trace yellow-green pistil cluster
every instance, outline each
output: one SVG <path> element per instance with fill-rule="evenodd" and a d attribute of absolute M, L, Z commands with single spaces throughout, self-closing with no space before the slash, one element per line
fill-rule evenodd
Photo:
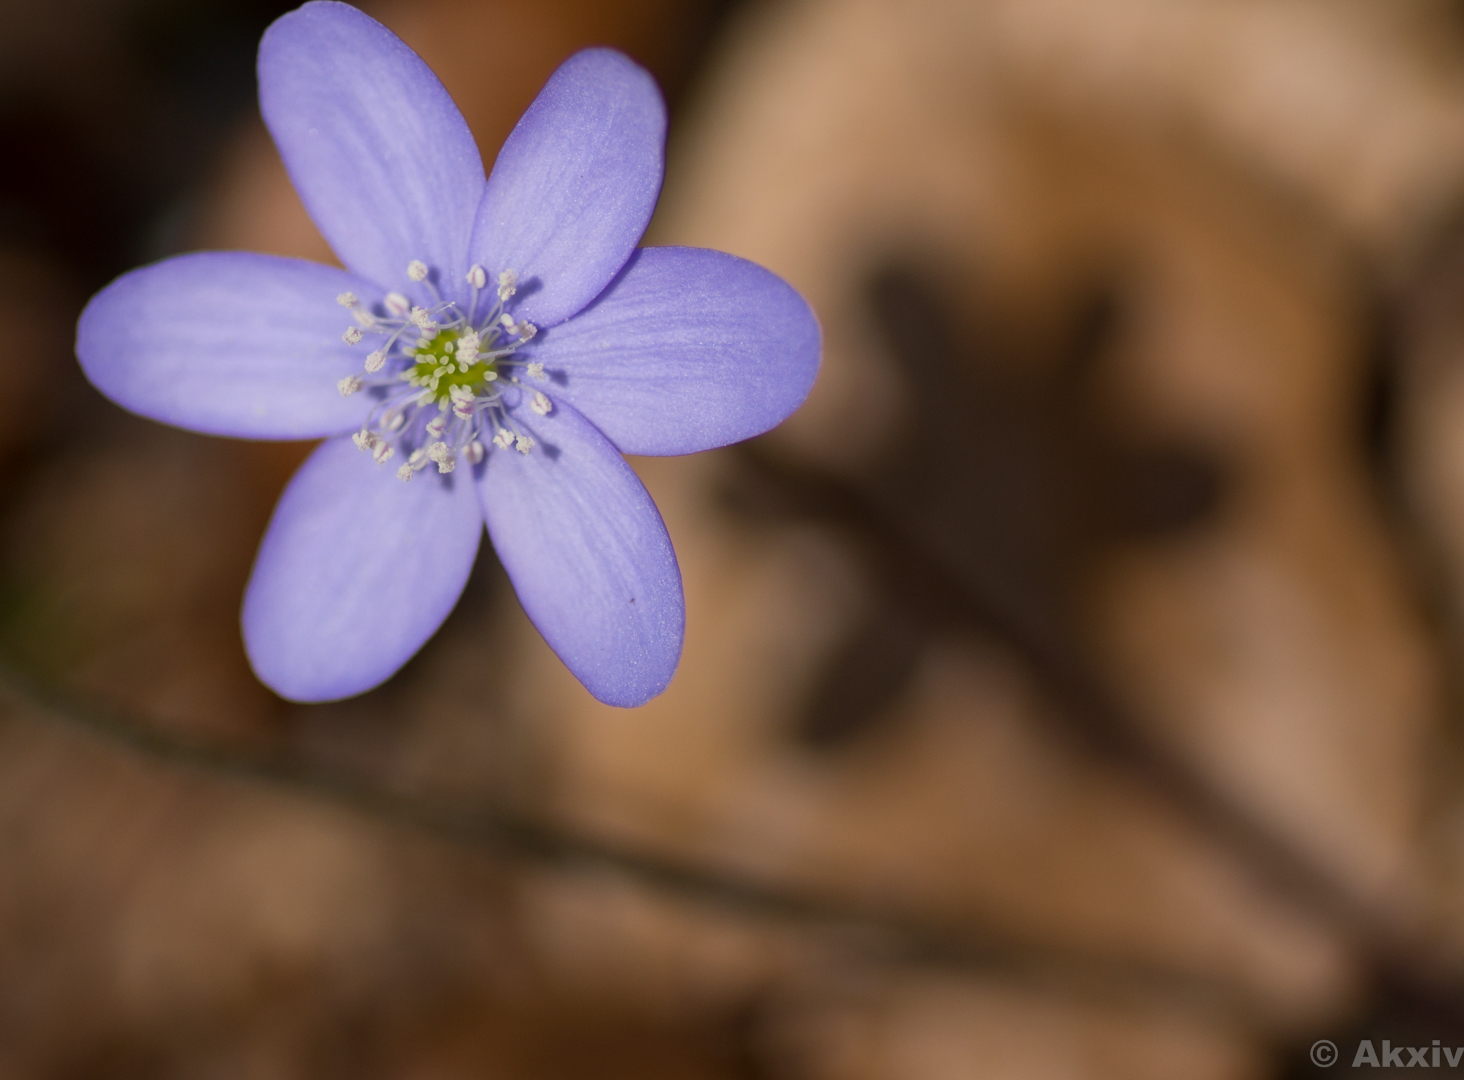
<path fill-rule="evenodd" d="M 475 332 L 462 333 L 456 330 L 442 329 L 430 338 L 422 337 L 408 354 L 413 360 L 413 365 L 406 373 L 406 380 L 412 385 L 430 389 L 439 405 L 449 402 L 452 387 L 459 386 L 475 394 L 487 383 L 497 380 L 499 376 L 495 362 L 491 359 L 477 360 L 473 355 L 479 351 L 479 337 Z"/>

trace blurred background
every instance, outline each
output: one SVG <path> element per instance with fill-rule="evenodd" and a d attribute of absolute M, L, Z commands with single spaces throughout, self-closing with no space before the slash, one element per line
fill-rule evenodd
<path fill-rule="evenodd" d="M 212 440 L 129 417 L 88 388 L 71 355 L 75 320 L 89 294 L 129 267 L 187 249 L 238 248 L 332 260 L 292 191 L 255 109 L 254 49 L 281 0 L 0 0 L 0 291 L 9 312 L 0 413 L 0 1078 L 747 1078 L 751 1080 L 1309 1077 L 1316 1040 L 1335 1042 L 1345 1072 L 1360 1041 L 1464 1047 L 1464 3 L 1429 0 L 401 0 L 363 5 L 425 56 L 460 105 L 488 160 L 557 63 L 585 44 L 621 47 L 657 74 L 672 108 L 668 186 L 646 242 L 713 246 L 762 262 L 803 290 L 824 324 L 825 366 L 804 410 L 762 440 L 690 458 L 634 461 L 665 515 L 685 576 L 689 623 L 682 667 L 664 696 L 632 712 L 593 702 L 527 624 L 488 545 L 450 622 L 396 678 L 360 699 L 309 708 L 281 702 L 250 676 L 236 626 L 244 581 L 274 500 L 310 446 Z"/>

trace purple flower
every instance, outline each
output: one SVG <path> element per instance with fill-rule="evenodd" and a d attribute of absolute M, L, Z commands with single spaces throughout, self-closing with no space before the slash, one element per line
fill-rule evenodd
<path fill-rule="evenodd" d="M 692 248 L 636 248 L 656 202 L 663 177 L 664 106 L 651 76 L 616 51 L 587 49 L 560 66 L 508 138 L 489 177 L 457 107 L 425 63 L 383 26 L 348 5 L 320 0 L 281 18 L 264 34 L 258 64 L 262 113 L 306 208 L 348 270 L 252 253 L 191 253 L 128 273 L 97 294 L 79 320 L 77 353 L 89 379 L 129 411 L 195 431 L 246 438 L 325 439 L 283 493 L 257 557 L 241 612 L 246 650 L 258 677 L 285 697 L 308 702 L 352 696 L 385 681 L 427 641 L 456 603 L 473 563 L 484 525 L 530 619 L 573 673 L 602 702 L 637 706 L 664 690 L 679 660 L 685 617 L 679 570 L 660 514 L 621 454 L 677 455 L 728 444 L 774 427 L 804 400 L 819 366 L 820 330 L 803 299 L 775 275 L 728 254 Z"/>

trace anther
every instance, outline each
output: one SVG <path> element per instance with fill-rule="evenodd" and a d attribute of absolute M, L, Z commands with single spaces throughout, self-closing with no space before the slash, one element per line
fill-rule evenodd
<path fill-rule="evenodd" d="M 369 373 L 373 373 L 380 370 L 384 367 L 386 359 L 386 353 L 382 349 L 369 354 L 365 362 L 365 370 Z"/>
<path fill-rule="evenodd" d="M 375 316 L 363 306 L 358 306 L 352 309 L 352 314 L 360 325 L 367 328 L 375 326 L 377 320 Z"/>
<path fill-rule="evenodd" d="M 485 287 L 487 279 L 485 270 L 482 266 L 474 264 L 468 272 L 466 278 L 468 283 L 475 289 L 481 289 Z"/>
<path fill-rule="evenodd" d="M 500 428 L 496 433 L 493 439 L 494 444 L 505 450 L 511 447 L 515 443 L 514 435 L 506 429 Z"/>
<path fill-rule="evenodd" d="M 441 439 L 447 423 L 446 417 L 438 416 L 430 421 L 426 426 L 426 432 L 434 440 Z"/>
<path fill-rule="evenodd" d="M 347 291 L 338 295 L 336 299 L 338 304 L 349 309 L 353 309 L 358 305 L 359 301 L 357 297 L 352 293 Z"/>
<path fill-rule="evenodd" d="M 515 294 L 518 278 L 516 271 L 512 270 L 505 270 L 499 274 L 497 279 L 498 287 L 498 294 L 500 301 L 506 301 Z"/>
<path fill-rule="evenodd" d="M 408 276 L 413 282 L 419 282 L 425 280 L 428 274 L 428 268 L 425 263 L 419 260 L 413 260 L 408 264 L 407 271 Z"/>
<path fill-rule="evenodd" d="M 383 302 L 389 314 L 397 318 L 405 317 L 411 310 L 410 300 L 403 294 L 396 292 L 391 292 L 386 295 Z"/>
<path fill-rule="evenodd" d="M 535 392 L 531 404 L 531 409 L 536 413 L 542 416 L 547 415 L 552 408 L 552 404 L 549 398 L 541 392 Z"/>
<path fill-rule="evenodd" d="M 440 441 L 432 444 L 428 451 L 427 455 L 430 460 L 437 464 L 440 475 L 452 472 L 455 467 L 455 459 L 445 443 Z"/>
<path fill-rule="evenodd" d="M 532 339 L 537 333 L 537 327 L 533 324 L 527 322 L 523 322 L 518 324 L 517 332 L 522 341 L 527 341 Z"/>
<path fill-rule="evenodd" d="M 438 324 L 432 320 L 425 308 L 415 307 L 411 309 L 410 321 L 425 333 L 434 331 L 438 329 Z M 430 344 L 429 340 L 424 344 Z"/>
<path fill-rule="evenodd" d="M 464 455 L 471 465 L 476 465 L 482 462 L 486 454 L 486 448 L 477 440 L 472 440 L 465 449 Z"/>
<path fill-rule="evenodd" d="M 543 362 L 534 361 L 527 365 L 527 374 L 532 378 L 539 381 L 544 381 L 545 378 Z"/>
<path fill-rule="evenodd" d="M 357 327 L 349 327 L 342 335 L 342 340 L 348 344 L 354 345 L 360 342 L 363 336 L 362 331 Z"/>
<path fill-rule="evenodd" d="M 348 397 L 361 389 L 364 384 L 360 376 L 352 375 L 341 379 L 337 384 L 338 389 L 343 397 Z"/>
<path fill-rule="evenodd" d="M 352 436 L 353 441 L 358 448 L 363 451 L 369 451 L 380 441 L 378 436 L 368 429 L 364 428 L 360 431 Z"/>
<path fill-rule="evenodd" d="M 514 447 L 522 454 L 528 454 L 536 442 L 529 436 L 519 435 L 515 441 Z"/>
<path fill-rule="evenodd" d="M 378 465 L 383 463 L 394 455 L 394 448 L 387 442 L 378 440 L 372 450 L 372 454 L 373 458 Z"/>
<path fill-rule="evenodd" d="M 414 474 L 413 468 L 407 464 L 403 464 L 398 469 L 396 474 L 397 478 L 404 482 L 409 482 Z"/>

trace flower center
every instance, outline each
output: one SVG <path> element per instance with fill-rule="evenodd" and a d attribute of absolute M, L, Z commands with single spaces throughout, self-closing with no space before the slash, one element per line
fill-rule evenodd
<path fill-rule="evenodd" d="M 476 353 L 476 342 L 467 340 L 471 331 L 465 334 L 445 329 L 430 337 L 418 338 L 415 349 L 405 351 L 415 362 L 408 381 L 413 385 L 421 386 L 434 392 L 436 402 L 449 401 L 454 387 L 477 394 L 498 378 L 497 365 L 493 359 L 458 360 L 459 345 L 465 346 L 465 351 Z"/>
<path fill-rule="evenodd" d="M 474 464 L 481 462 L 490 444 L 528 454 L 535 441 L 517 428 L 508 409 L 525 401 L 534 412 L 545 416 L 553 406 L 548 396 L 522 383 L 521 376 L 544 382 L 543 365 L 514 355 L 538 332 L 532 324 L 515 320 L 505 309 L 516 292 L 516 275 L 510 270 L 498 275 L 496 303 L 481 304 L 488 275 L 476 265 L 467 276 L 473 299 L 465 313 L 457 303 L 439 299 L 432 308 L 413 307 L 402 293 L 388 293 L 378 311 L 366 308 L 353 294 L 344 293 L 336 299 L 353 313 L 358 325 L 347 328 L 342 339 L 352 346 L 363 342 L 368 334 L 385 337 L 385 342 L 366 356 L 363 374 L 340 379 L 338 389 L 346 396 L 365 390 L 378 399 L 364 426 L 352 439 L 381 465 L 402 449 L 407 459 L 396 472 L 404 482 L 432 462 L 442 474 L 452 472 L 460 454 Z M 407 275 L 436 293 L 425 264 L 413 260 Z M 489 309 L 479 318 L 480 305 Z"/>

